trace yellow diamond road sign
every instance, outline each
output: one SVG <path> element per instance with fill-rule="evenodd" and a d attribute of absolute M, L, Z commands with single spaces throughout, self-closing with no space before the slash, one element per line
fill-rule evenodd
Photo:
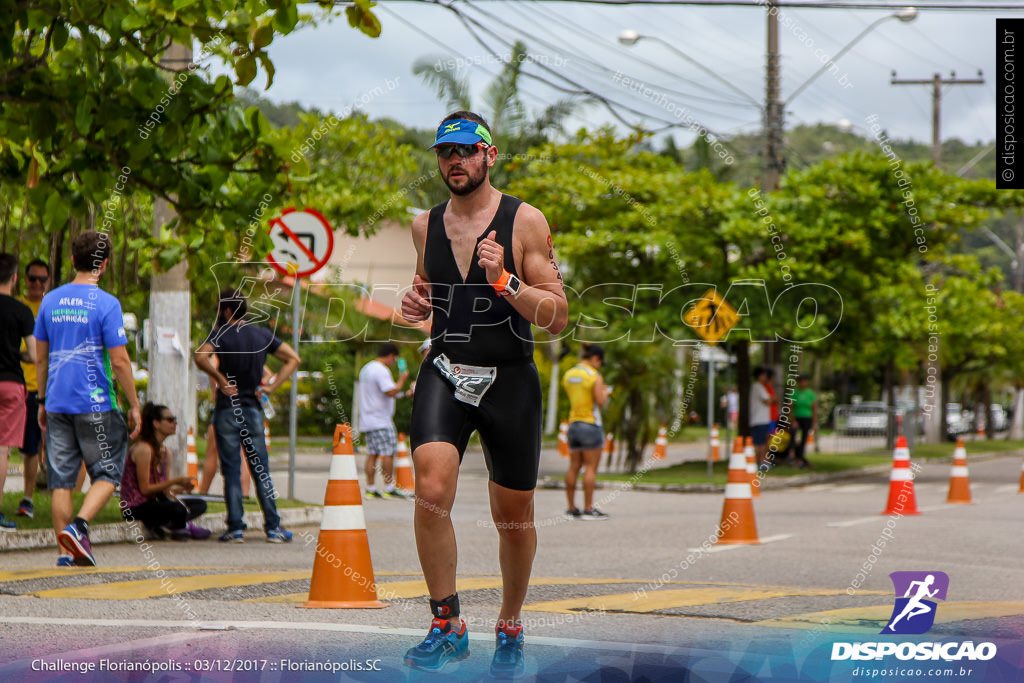
<path fill-rule="evenodd" d="M 684 322 L 693 328 L 695 332 L 710 344 L 717 344 L 735 325 L 739 321 L 740 317 L 736 310 L 717 293 L 716 289 L 710 289 L 691 309 L 684 314 Z"/>

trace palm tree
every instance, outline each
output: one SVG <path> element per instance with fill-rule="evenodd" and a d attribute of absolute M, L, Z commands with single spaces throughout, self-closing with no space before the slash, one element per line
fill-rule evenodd
<path fill-rule="evenodd" d="M 500 150 L 513 149 L 520 151 L 545 141 L 546 134 L 553 131 L 562 132 L 565 119 L 586 103 L 587 99 L 569 98 L 554 102 L 532 118 L 520 96 L 520 78 L 523 64 L 529 60 L 525 44 L 518 40 L 513 46 L 511 56 L 498 75 L 488 86 L 483 96 L 484 115 L 495 134 L 495 143 Z M 420 76 L 427 85 L 435 89 L 439 98 L 452 110 L 472 110 L 468 76 L 464 75 L 457 60 L 435 57 L 420 57 L 413 63 L 413 74 Z"/>

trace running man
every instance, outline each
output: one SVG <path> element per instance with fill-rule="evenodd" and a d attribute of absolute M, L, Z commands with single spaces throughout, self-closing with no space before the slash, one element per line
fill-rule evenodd
<path fill-rule="evenodd" d="M 593 507 L 593 497 L 596 480 L 596 474 L 604 442 L 600 410 L 605 406 L 611 389 L 605 385 L 599 370 L 603 365 L 604 351 L 600 345 L 584 345 L 581 361 L 564 374 L 562 383 L 570 401 L 570 411 L 567 438 L 570 451 L 570 461 L 565 480 L 566 492 L 569 507 L 567 511 L 568 516 L 586 521 L 607 520 L 609 515 Z M 581 468 L 585 468 L 583 480 L 584 509 L 582 513 L 575 505 L 575 493 L 577 478 Z"/>
<path fill-rule="evenodd" d="M 533 519 L 541 434 L 541 390 L 533 355 L 531 323 L 557 335 L 567 324 L 568 308 L 546 218 L 537 209 L 492 187 L 488 173 L 499 156 L 486 122 L 477 114 L 462 110 L 448 115 L 438 128 L 434 145 L 441 175 L 450 191 L 450 200 L 416 216 L 411 227 L 418 260 L 413 287 L 402 299 L 402 316 L 411 321 L 424 321 L 433 314 L 430 350 L 420 369 L 413 406 L 411 436 L 416 474 L 415 534 L 420 562 L 429 591 L 432 625 L 424 642 L 405 653 L 406 665 L 431 671 L 468 656 L 468 635 L 456 590 L 456 541 L 450 515 L 456 491 L 459 467 L 472 431 L 478 430 L 490 476 L 489 493 L 492 518 L 498 532 L 503 595 L 496 628 L 496 647 L 490 670 L 495 677 L 511 677 L 523 671 L 523 630 L 520 612 L 526 596 L 537 540 Z"/>
<path fill-rule="evenodd" d="M 376 358 L 364 365 L 359 374 L 359 427 L 367 448 L 365 471 L 367 484 L 366 497 L 406 499 L 406 495 L 396 489 L 394 473 L 394 457 L 397 451 L 397 434 L 393 421 L 396 397 L 402 394 L 402 389 L 408 378 L 408 372 L 401 371 L 397 383 L 392 379 L 391 370 L 399 361 L 399 348 L 391 342 L 386 342 L 379 347 Z M 383 492 L 377 490 L 375 483 L 376 464 L 380 461 L 384 486 Z"/>
<path fill-rule="evenodd" d="M 921 614 L 925 614 L 931 611 L 932 607 L 922 602 L 922 598 L 927 597 L 932 597 L 940 591 L 938 587 L 932 591 L 927 590 L 935 581 L 935 576 L 929 573 L 923 581 L 914 581 L 910 583 L 903 597 L 911 597 L 903 610 L 888 626 L 889 630 L 895 632 L 894 627 L 899 620 L 906 616 L 908 621 L 912 618 Z M 916 592 L 912 597 L 911 594 L 917 586 Z"/>

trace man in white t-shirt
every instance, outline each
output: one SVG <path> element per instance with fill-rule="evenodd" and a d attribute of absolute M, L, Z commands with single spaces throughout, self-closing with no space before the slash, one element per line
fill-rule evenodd
<path fill-rule="evenodd" d="M 753 376 L 755 380 L 750 389 L 749 422 L 758 465 L 763 464 L 768 448 L 768 442 L 771 420 L 771 406 L 776 400 L 765 386 L 768 380 L 768 370 L 760 366 L 754 369 Z"/>
<path fill-rule="evenodd" d="M 397 436 L 393 421 L 395 406 L 395 397 L 399 395 L 408 377 L 408 372 L 401 371 L 397 383 L 392 378 L 391 369 L 398 362 L 399 350 L 395 344 L 388 342 L 379 346 L 377 358 L 364 366 L 359 373 L 359 428 L 364 438 L 367 449 L 365 468 L 367 484 L 366 493 L 368 497 L 382 498 L 386 497 L 407 498 L 394 488 L 394 458 L 397 448 Z M 379 457 L 385 486 L 382 494 L 375 486 L 376 465 Z"/>

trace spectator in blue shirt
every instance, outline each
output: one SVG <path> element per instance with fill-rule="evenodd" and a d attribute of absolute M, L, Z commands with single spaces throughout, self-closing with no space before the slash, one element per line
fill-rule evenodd
<path fill-rule="evenodd" d="M 107 268 L 111 251 L 109 235 L 88 230 L 76 237 L 72 245 L 72 263 L 77 273 L 73 281 L 48 293 L 43 299 L 35 323 L 39 416 L 40 426 L 46 429 L 48 484 L 52 494 L 52 516 L 59 546 L 68 554 L 58 557 L 58 565 L 95 566 L 89 538 L 89 522 L 107 504 L 122 476 L 128 441 L 137 437 L 141 422 L 140 407 L 135 387 L 120 303 L 96 284 Z M 71 494 L 83 461 L 92 483 L 76 516 Z M 130 435 L 116 399 L 115 377 L 129 400 Z"/>

